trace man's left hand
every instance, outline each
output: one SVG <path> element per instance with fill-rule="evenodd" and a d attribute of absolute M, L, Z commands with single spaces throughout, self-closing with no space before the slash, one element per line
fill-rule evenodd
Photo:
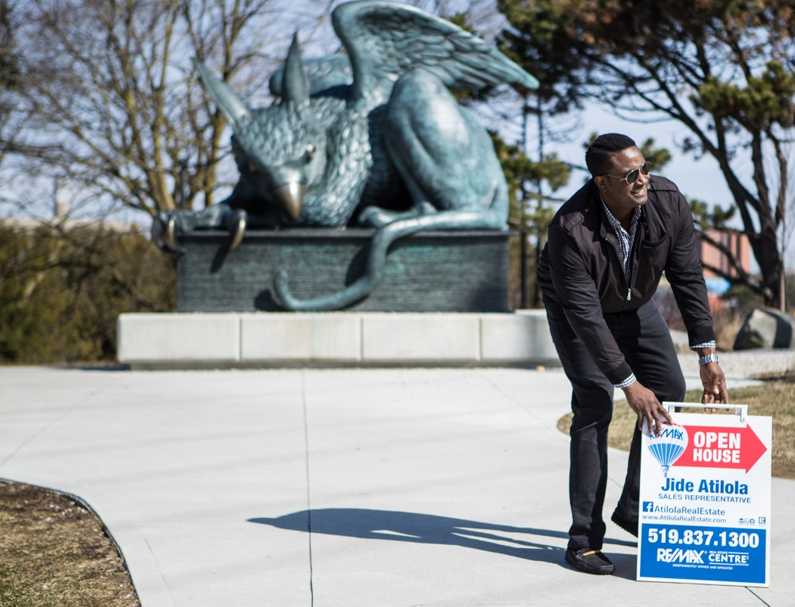
<path fill-rule="evenodd" d="M 708 404 L 719 403 L 728 404 L 729 400 L 724 373 L 717 362 L 711 362 L 700 367 L 700 376 L 704 388 L 701 400 L 701 404 Z"/>

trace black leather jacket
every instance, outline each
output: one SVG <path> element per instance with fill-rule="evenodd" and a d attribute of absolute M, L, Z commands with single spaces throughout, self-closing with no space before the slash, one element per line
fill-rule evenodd
<path fill-rule="evenodd" d="M 652 176 L 630 257 L 632 285 L 627 285 L 618 240 L 604 213 L 596 185 L 591 179 L 558 210 L 550 226 L 548 240 L 540 258 L 537 274 L 544 301 L 552 320 L 565 316 L 572 328 L 589 350 L 597 365 L 612 383 L 617 384 L 629 377 L 631 370 L 604 320 L 604 315 L 636 310 L 652 298 L 664 271 L 671 286 L 687 329 L 691 346 L 715 340 L 703 272 L 696 252 L 693 221 L 689 205 L 673 182 L 658 176 Z"/>

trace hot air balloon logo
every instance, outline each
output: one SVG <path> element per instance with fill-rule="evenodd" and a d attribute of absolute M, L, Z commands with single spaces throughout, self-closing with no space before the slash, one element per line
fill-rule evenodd
<path fill-rule="evenodd" d="M 650 434 L 646 425 L 644 425 L 644 433 L 649 439 L 648 447 L 650 452 L 660 464 L 665 477 L 666 478 L 671 465 L 682 455 L 688 443 L 688 436 L 687 431 L 684 427 L 677 424 L 668 424 L 664 422 L 661 424 L 662 430 L 656 435 Z"/>

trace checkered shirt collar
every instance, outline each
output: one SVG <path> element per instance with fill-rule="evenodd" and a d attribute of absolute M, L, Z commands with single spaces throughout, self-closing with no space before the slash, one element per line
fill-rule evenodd
<path fill-rule="evenodd" d="M 611 212 L 602 198 L 600 192 L 600 199 L 607 218 L 614 230 L 617 236 L 622 255 L 625 278 L 629 286 L 631 276 L 630 255 L 636 234 L 638 225 L 642 212 L 642 207 L 637 207 L 633 213 L 629 234 L 623 227 L 618 219 Z"/>

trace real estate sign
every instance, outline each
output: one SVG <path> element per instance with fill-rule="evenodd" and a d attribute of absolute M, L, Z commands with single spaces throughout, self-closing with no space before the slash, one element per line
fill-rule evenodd
<path fill-rule="evenodd" d="M 747 405 L 725 405 L 717 407 L 734 409 L 734 415 L 678 412 L 678 408 L 705 408 L 691 403 L 665 403 L 675 424 L 663 424 L 661 433 L 654 437 L 644 430 L 641 463 L 641 487 L 640 492 L 638 580 L 757 586 L 769 585 L 770 525 L 770 493 L 772 422 L 770 417 L 747 416 Z"/>

